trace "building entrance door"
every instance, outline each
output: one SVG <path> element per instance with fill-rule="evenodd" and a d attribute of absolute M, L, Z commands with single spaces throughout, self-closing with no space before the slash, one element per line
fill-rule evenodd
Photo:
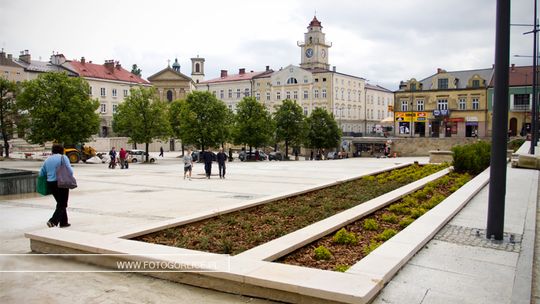
<path fill-rule="evenodd" d="M 439 137 L 440 127 L 440 122 L 438 121 L 432 121 L 431 124 L 431 137 Z"/>
<path fill-rule="evenodd" d="M 510 131 L 509 134 L 511 136 L 516 136 L 517 134 L 517 120 L 515 117 L 510 119 L 509 130 Z"/>

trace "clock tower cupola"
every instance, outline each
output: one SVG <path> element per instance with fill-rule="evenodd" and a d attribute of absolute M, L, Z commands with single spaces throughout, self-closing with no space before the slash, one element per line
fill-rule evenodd
<path fill-rule="evenodd" d="M 325 35 L 322 31 L 322 26 L 320 21 L 314 16 L 313 20 L 310 23 L 307 28 L 308 32 L 304 34 L 304 42 L 297 43 L 301 50 L 301 60 L 300 67 L 308 69 L 322 69 L 329 70 L 328 55 L 328 50 L 331 46 L 331 43 L 327 44 L 325 40 Z"/>

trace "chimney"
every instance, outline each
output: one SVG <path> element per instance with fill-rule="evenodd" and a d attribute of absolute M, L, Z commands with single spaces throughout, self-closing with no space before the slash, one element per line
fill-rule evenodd
<path fill-rule="evenodd" d="M 439 74 L 443 71 L 442 70 L 441 68 L 437 68 L 437 74 Z"/>
<path fill-rule="evenodd" d="M 511 64 L 511 71 L 514 72 L 515 70 L 515 64 Z"/>
<path fill-rule="evenodd" d="M 336 66 L 333 66 L 333 67 L 332 71 L 335 72 L 336 72 Z"/>
<path fill-rule="evenodd" d="M 239 71 L 240 76 L 241 75 L 245 74 L 245 68 L 240 68 Z"/>
<path fill-rule="evenodd" d="M 121 63 L 120 65 L 119 61 L 117 61 L 115 67 L 117 68 L 115 69 L 121 70 Z"/>
<path fill-rule="evenodd" d="M 7 54 L 7 58 L 8 60 L 12 60 L 13 59 L 12 54 Z"/>
<path fill-rule="evenodd" d="M 227 70 L 221 70 L 221 78 L 223 78 L 227 77 Z"/>
<path fill-rule="evenodd" d="M 110 71 L 112 71 L 114 68 L 114 60 L 106 60 L 104 64 L 105 68 L 109 70 Z"/>
<path fill-rule="evenodd" d="M 59 53 L 51 55 L 51 57 L 50 62 L 54 65 L 62 65 L 66 60 L 63 54 L 57 54 Z"/>
<path fill-rule="evenodd" d="M 270 68 L 269 65 L 267 65 L 265 70 L 268 71 L 269 71 Z"/>
<path fill-rule="evenodd" d="M 83 57 L 85 56 L 81 57 L 80 61 L 82 65 L 83 64 L 84 66 L 85 62 L 85 57 Z"/>
<path fill-rule="evenodd" d="M 25 62 L 27 63 L 31 63 L 31 56 L 28 50 L 23 50 L 25 51 L 21 51 L 21 53 L 19 57 L 20 60 Z"/>

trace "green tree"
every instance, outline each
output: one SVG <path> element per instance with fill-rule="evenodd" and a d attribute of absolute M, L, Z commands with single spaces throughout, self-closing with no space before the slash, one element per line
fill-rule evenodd
<path fill-rule="evenodd" d="M 237 104 L 237 112 L 235 116 L 235 124 L 233 130 L 234 143 L 248 145 L 251 151 L 253 146 L 257 148 L 269 143 L 274 133 L 275 128 L 270 114 L 264 106 L 253 97 L 245 97 Z"/>
<path fill-rule="evenodd" d="M 208 92 L 191 92 L 185 100 L 172 101 L 169 119 L 173 130 L 173 134 L 182 140 L 183 143 L 194 145 L 204 151 L 208 147 L 214 147 L 227 141 L 230 127 L 228 124 L 229 111 L 223 102 L 219 101 L 214 95 Z"/>
<path fill-rule="evenodd" d="M 65 144 L 75 144 L 87 142 L 90 137 L 99 132 L 99 116 L 96 112 L 99 106 L 98 100 L 90 98 L 90 87 L 84 79 L 77 77 L 70 77 L 65 73 L 42 73 L 38 78 L 24 83 L 22 92 L 17 98 L 17 103 L 20 109 L 27 111 L 29 118 L 29 131 L 25 138 L 30 142 L 42 144 L 47 141 L 54 141 Z"/>
<path fill-rule="evenodd" d="M 14 126 L 18 124 L 21 116 L 17 108 L 16 99 L 19 87 L 15 82 L 0 78 L 0 136 L 2 136 L 4 142 L 3 147 L 5 149 L 5 153 L 6 157 L 9 157 L 9 140 L 11 139 L 14 132 Z M 0 151 L 0 155 L 2 155 L 2 151 Z"/>
<path fill-rule="evenodd" d="M 113 130 L 122 135 L 129 137 L 131 142 L 145 143 L 146 159 L 148 163 L 148 155 L 149 145 L 155 138 L 163 139 L 167 139 L 171 132 L 167 111 L 167 104 L 159 99 L 154 88 L 146 88 L 143 87 L 131 89 L 130 94 L 118 107 L 117 111 L 113 116 Z"/>
<path fill-rule="evenodd" d="M 317 150 L 325 148 L 327 149 L 335 147 L 338 145 L 342 134 L 333 116 L 324 109 L 320 108 L 315 108 L 306 120 L 308 129 L 306 139 L 306 145 Z"/>
<path fill-rule="evenodd" d="M 140 77 L 141 77 L 142 73 L 142 70 L 139 68 L 138 68 L 137 64 L 133 64 L 132 67 L 131 73 Z"/>
<path fill-rule="evenodd" d="M 276 111 L 274 114 L 274 118 L 276 129 L 276 141 L 285 141 L 285 155 L 288 159 L 288 151 L 289 143 L 298 146 L 303 140 L 306 130 L 305 116 L 303 114 L 301 106 L 294 102 L 288 99 L 285 99 L 282 104 L 276 107 Z"/>

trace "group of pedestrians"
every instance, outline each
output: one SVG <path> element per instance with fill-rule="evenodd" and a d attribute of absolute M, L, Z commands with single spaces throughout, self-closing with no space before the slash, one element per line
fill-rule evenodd
<path fill-rule="evenodd" d="M 118 154 L 119 161 L 120 163 L 121 169 L 128 169 L 129 165 L 127 159 L 127 151 L 123 148 L 121 148 Z M 115 168 L 117 164 L 117 153 L 114 146 L 113 146 L 109 152 L 109 154 L 110 160 L 108 169 L 115 169 Z"/>
<path fill-rule="evenodd" d="M 201 160 L 203 160 L 205 168 L 205 175 L 208 180 L 211 176 L 212 166 L 213 162 L 217 160 L 220 179 L 225 179 L 226 169 L 226 162 L 228 158 L 226 153 L 224 153 L 222 148 L 220 148 L 216 156 L 216 154 L 210 150 L 203 151 L 199 156 Z M 184 168 L 184 180 L 187 176 L 191 180 L 192 171 L 193 167 L 193 161 L 192 152 L 189 148 L 186 155 L 185 153 L 183 158 Z"/>

